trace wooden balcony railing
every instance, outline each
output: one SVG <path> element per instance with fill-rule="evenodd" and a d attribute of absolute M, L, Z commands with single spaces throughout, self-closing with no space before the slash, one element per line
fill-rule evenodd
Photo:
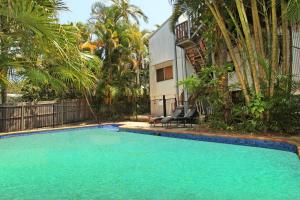
<path fill-rule="evenodd" d="M 190 38 L 190 30 L 189 23 L 190 22 L 186 21 L 182 23 L 177 25 L 175 28 L 176 40 L 177 43 L 181 42 Z"/>

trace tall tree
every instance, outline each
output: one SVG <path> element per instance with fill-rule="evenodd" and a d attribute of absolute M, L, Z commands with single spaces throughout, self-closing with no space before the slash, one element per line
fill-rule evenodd
<path fill-rule="evenodd" d="M 80 53 L 77 44 L 77 29 L 70 25 L 62 25 L 58 23 L 57 12 L 66 8 L 62 1 L 58 0 L 52 1 L 48 0 L 44 1 L 32 0 L 26 0 L 22 1 L 12 0 L 8 1 L 4 0 L 0 0 L 0 44 L 1 50 L 0 54 L 1 88 L 3 94 L 6 90 L 8 84 L 11 78 L 7 75 L 8 69 L 21 77 L 21 79 L 28 79 L 34 84 L 40 86 L 45 85 L 49 85 L 58 92 L 63 93 L 70 85 L 74 85 L 79 89 L 92 87 L 95 78 L 92 72 L 87 67 L 86 62 L 92 58 Z M 5 93 L 2 97 L 2 103 L 7 102 Z"/>
<path fill-rule="evenodd" d="M 115 10 L 116 14 L 116 20 L 123 19 L 127 22 L 130 22 L 130 18 L 134 19 L 134 20 L 138 25 L 139 23 L 139 19 L 142 18 L 146 23 L 148 20 L 148 18 L 143 12 L 140 8 L 132 4 L 130 4 L 129 0 L 111 0 L 111 1 L 113 4 L 113 9 Z"/>
<path fill-rule="evenodd" d="M 101 69 L 101 80 L 98 85 L 98 95 L 102 101 L 110 105 L 118 101 L 118 99 L 125 99 L 129 102 L 131 102 L 141 93 L 142 89 L 140 78 L 141 70 L 143 69 L 144 57 L 146 57 L 147 46 L 145 46 L 146 40 L 144 40 L 142 32 L 139 29 L 138 25 L 133 23 L 131 19 L 135 22 L 140 17 L 147 19 L 140 9 L 126 1 L 122 0 L 123 1 L 112 1 L 112 5 L 108 6 L 97 1 L 92 7 L 92 16 L 90 21 L 94 31 L 93 32 L 97 37 L 96 43 L 101 43 L 102 45 L 97 49 L 96 53 L 103 61 L 103 66 Z"/>
<path fill-rule="evenodd" d="M 267 0 L 260 1 L 254 0 L 249 1 L 237 0 L 225 0 L 219 1 L 201 0 L 194 1 L 178 0 L 173 2 L 177 5 L 174 10 L 174 16 L 178 16 L 177 12 L 180 14 L 188 10 L 192 10 L 192 12 L 200 12 L 197 16 L 200 16 L 196 20 L 203 24 L 203 16 L 212 16 L 220 31 L 228 53 L 234 65 L 239 85 L 244 95 L 246 101 L 246 105 L 250 105 L 252 101 L 263 96 L 264 99 L 272 99 L 276 92 L 281 75 L 286 76 L 291 76 L 290 63 L 291 65 L 290 53 L 290 34 L 289 27 L 292 21 L 295 23 L 299 13 L 297 9 L 300 1 L 296 0 L 285 1 Z M 207 7 L 209 12 L 202 12 Z M 221 10 L 221 5 L 226 8 Z M 277 36 L 282 32 L 282 37 Z M 215 34 L 215 32 L 210 32 L 210 34 Z M 260 112 L 264 112 L 263 108 Z M 201 31 L 205 32 L 205 29 Z"/>

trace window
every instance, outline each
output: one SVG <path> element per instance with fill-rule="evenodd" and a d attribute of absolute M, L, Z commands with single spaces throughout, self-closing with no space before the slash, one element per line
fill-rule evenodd
<path fill-rule="evenodd" d="M 164 68 L 165 70 L 165 80 L 168 80 L 173 79 L 173 70 L 172 66 L 171 66 Z"/>
<path fill-rule="evenodd" d="M 173 79 L 173 70 L 172 66 L 169 66 L 164 68 L 158 69 L 156 70 L 157 82 L 160 82 L 161 81 Z"/>
<path fill-rule="evenodd" d="M 164 68 L 160 69 L 157 69 L 156 72 L 157 78 L 157 82 L 163 81 L 164 79 Z"/>

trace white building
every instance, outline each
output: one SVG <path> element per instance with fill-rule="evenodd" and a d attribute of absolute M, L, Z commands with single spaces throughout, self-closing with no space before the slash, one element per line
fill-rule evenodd
<path fill-rule="evenodd" d="M 178 21 L 175 31 L 176 35 L 171 31 L 170 24 L 170 19 L 163 23 L 160 28 L 153 33 L 149 40 L 150 62 L 150 88 L 151 110 L 151 114 L 156 116 L 159 115 L 163 115 L 164 111 L 163 106 L 163 95 L 166 99 L 166 114 L 170 114 L 174 110 L 176 102 L 180 104 L 183 102 L 187 102 L 189 98 L 189 94 L 183 87 L 177 84 L 195 72 L 194 66 L 200 66 L 204 60 L 204 56 L 203 55 L 204 49 L 202 49 L 201 37 L 198 37 L 199 32 L 198 27 L 194 27 L 187 17 L 182 16 Z M 300 81 L 300 33 L 299 29 L 294 29 L 293 32 L 293 66 L 292 64 L 293 77 L 295 81 Z M 238 81 L 235 73 L 234 72 L 229 75 L 229 85 L 236 84 Z M 190 38 L 197 38 L 200 42 L 196 44 Z"/>
<path fill-rule="evenodd" d="M 167 105 L 166 103 L 167 114 L 171 113 L 175 106 L 175 101 L 188 101 L 188 95 L 186 91 L 184 91 L 183 87 L 178 85 L 177 83 L 183 80 L 194 72 L 193 66 L 191 64 L 185 57 L 185 51 L 179 47 L 175 47 L 175 34 L 171 31 L 169 18 L 165 23 L 163 23 L 159 29 L 151 36 L 149 40 L 150 62 L 150 87 L 151 109 L 151 115 L 163 115 L 163 101 L 162 101 L 164 94 L 166 99 Z"/>

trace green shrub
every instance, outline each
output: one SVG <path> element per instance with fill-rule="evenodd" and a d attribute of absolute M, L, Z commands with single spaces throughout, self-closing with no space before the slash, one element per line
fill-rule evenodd
<path fill-rule="evenodd" d="M 213 74 L 217 77 L 221 76 L 224 71 L 212 66 L 213 67 L 206 67 L 202 69 L 198 76 L 193 76 L 182 82 L 195 97 L 200 102 L 208 102 L 213 112 L 208 116 L 207 123 L 213 128 L 225 130 L 230 130 L 251 133 L 260 133 L 265 131 L 291 133 L 295 133 L 296 129 L 300 128 L 300 96 L 294 95 L 294 89 L 299 87 L 290 81 L 289 77 L 282 76 L 278 77 L 277 83 L 275 89 L 275 93 L 272 99 L 261 94 L 253 96 L 249 103 L 247 105 L 244 101 L 242 93 L 235 98 L 238 100 L 230 105 L 231 115 L 230 120 L 224 121 L 224 104 L 222 96 L 219 89 L 220 87 L 220 82 L 210 74 Z M 264 94 L 268 93 L 267 87 L 265 89 Z"/>
<path fill-rule="evenodd" d="M 287 95 L 285 96 L 281 95 L 277 95 L 275 96 L 270 101 L 272 106 L 270 110 L 270 119 L 268 125 L 270 130 L 276 131 L 280 131 L 284 132 L 293 133 L 295 132 L 297 128 L 300 128 L 300 96 L 292 95 Z"/>

